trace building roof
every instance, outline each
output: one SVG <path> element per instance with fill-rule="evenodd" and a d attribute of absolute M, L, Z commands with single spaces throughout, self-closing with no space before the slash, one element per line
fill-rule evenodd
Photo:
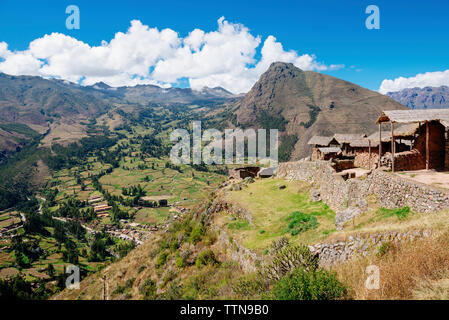
<path fill-rule="evenodd" d="M 330 136 L 323 136 L 315 135 L 310 139 L 308 143 L 309 145 L 328 146 L 334 139 L 334 137 Z M 338 144 L 338 143 L 335 139 L 335 143 Z"/>
<path fill-rule="evenodd" d="M 366 138 L 362 138 L 364 139 L 354 140 L 351 142 L 349 143 L 350 147 L 369 147 L 369 146 L 373 147 L 377 147 L 379 144 L 378 138 L 377 140 L 375 140 Z M 370 142 L 371 140 L 371 144 Z"/>
<path fill-rule="evenodd" d="M 429 121 L 437 121 L 444 122 L 443 125 L 447 126 L 449 123 L 449 109 L 426 109 L 422 110 L 393 110 L 383 111 L 381 115 L 376 122 L 377 123 L 387 122 L 402 123 L 415 123 Z"/>
<path fill-rule="evenodd" d="M 357 134 L 335 134 L 334 137 L 335 139 L 339 144 L 350 143 L 353 141 L 362 139 L 366 137 L 366 135 L 364 134 L 359 133 Z"/>
<path fill-rule="evenodd" d="M 328 154 L 333 153 L 339 153 L 341 152 L 341 148 L 339 147 L 321 147 L 323 148 L 318 148 L 318 150 L 322 153 Z"/>
<path fill-rule="evenodd" d="M 406 124 L 394 129 L 394 134 L 395 138 L 404 139 L 411 138 L 417 132 L 419 128 L 419 124 L 417 123 L 409 123 L 411 124 Z M 391 130 L 382 130 L 381 134 L 382 138 L 382 142 L 390 142 L 391 140 Z M 377 131 L 366 138 L 374 142 L 379 142 L 379 132 Z"/>

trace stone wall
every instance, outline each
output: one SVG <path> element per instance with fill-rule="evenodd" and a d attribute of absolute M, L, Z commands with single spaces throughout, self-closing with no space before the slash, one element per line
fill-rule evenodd
<path fill-rule="evenodd" d="M 444 209 L 449 208 L 449 192 L 442 191 L 427 185 L 414 182 L 390 173 L 379 170 L 374 170 L 363 179 L 358 178 L 346 180 L 336 174 L 330 162 L 322 161 L 310 161 L 303 160 L 296 162 L 283 163 L 279 164 L 277 176 L 283 178 L 290 180 L 299 180 L 311 182 L 313 184 L 313 188 L 319 190 L 321 199 L 339 214 L 352 206 L 359 206 L 356 204 L 365 200 L 367 196 L 372 195 L 376 196 L 380 205 L 387 208 L 395 208 L 407 206 L 416 212 L 432 212 Z"/>
<path fill-rule="evenodd" d="M 376 168 L 378 161 L 378 149 L 376 148 L 377 149 L 372 148 L 371 153 L 371 161 L 370 163 L 370 158 L 369 151 L 361 152 L 356 153 L 354 161 L 354 166 L 359 168 L 370 169 Z"/>
<path fill-rule="evenodd" d="M 387 242 L 394 243 L 410 241 L 421 238 L 425 238 L 431 236 L 431 232 L 428 230 L 412 230 L 405 232 L 393 231 L 385 232 L 381 232 L 369 235 L 354 235 L 343 241 L 338 241 L 330 243 L 320 243 L 310 246 L 309 247 L 311 251 L 319 255 L 319 262 L 321 266 L 329 266 L 346 261 L 353 258 L 364 256 L 374 252 L 378 251 L 381 246 Z"/>
<path fill-rule="evenodd" d="M 425 155 L 416 149 L 412 149 L 414 150 L 397 153 L 395 155 L 395 171 L 418 170 L 425 169 L 426 167 Z M 390 157 L 391 160 L 391 154 Z"/>
<path fill-rule="evenodd" d="M 226 255 L 230 259 L 234 261 L 238 262 L 244 272 L 253 272 L 257 271 L 257 266 L 260 264 L 261 260 L 256 254 L 239 243 L 231 237 L 222 229 L 217 226 L 213 226 L 218 235 L 218 243 L 220 246 L 220 251 Z"/>

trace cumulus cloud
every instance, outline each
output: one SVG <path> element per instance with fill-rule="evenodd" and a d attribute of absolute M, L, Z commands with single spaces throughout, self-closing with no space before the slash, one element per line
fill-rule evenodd
<path fill-rule="evenodd" d="M 443 85 L 449 86 L 449 70 L 444 70 L 446 71 L 428 72 L 415 75 L 417 76 L 407 78 L 403 77 L 399 77 L 393 80 L 387 79 L 383 80 L 380 87 L 379 92 L 385 94 L 391 92 L 399 91 L 406 88 L 413 88 L 417 87 L 422 88 L 429 86 L 434 87 L 444 86 Z"/>
<path fill-rule="evenodd" d="M 27 50 L 21 51 L 10 51 L 6 42 L 0 42 L 0 72 L 16 75 L 38 75 L 49 78 L 53 77 L 89 85 L 102 81 L 112 86 L 131 86 L 139 84 L 153 84 L 168 87 L 182 79 L 187 79 L 193 89 L 200 89 L 205 86 L 212 87 L 220 86 L 234 93 L 239 93 L 248 91 L 270 64 L 276 61 L 289 62 L 304 70 L 313 70 L 320 71 L 338 69 L 343 65 L 325 65 L 312 54 L 299 54 L 295 51 L 286 51 L 274 36 L 268 36 L 263 43 L 261 37 L 252 35 L 249 29 L 241 24 L 228 22 L 222 16 L 218 21 L 218 30 L 206 32 L 196 28 L 183 38 L 174 30 L 151 28 L 136 20 L 131 21 L 131 25 L 125 33 L 119 32 L 108 42 L 103 40 L 100 46 L 93 46 L 61 33 L 54 33 L 46 35 L 31 42 Z M 260 51 L 260 59 L 256 59 Z"/>

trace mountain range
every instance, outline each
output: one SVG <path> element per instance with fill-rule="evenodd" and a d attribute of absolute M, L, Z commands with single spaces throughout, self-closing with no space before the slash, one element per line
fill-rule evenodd
<path fill-rule="evenodd" d="M 201 90 L 193 90 L 189 88 L 163 88 L 152 85 L 140 85 L 133 87 L 111 87 L 104 83 L 98 83 L 92 86 L 82 86 L 68 81 L 55 79 L 45 79 L 34 76 L 13 76 L 0 73 L 0 146 L 0 152 L 12 151 L 22 147 L 28 140 L 37 135 L 52 131 L 52 139 L 57 139 L 61 142 L 72 142 L 84 135 L 86 130 L 82 124 L 91 119 L 99 117 L 118 104 L 169 105 L 190 105 L 194 104 L 209 105 L 217 105 L 240 98 L 220 87 L 212 88 L 205 87 Z"/>
<path fill-rule="evenodd" d="M 396 101 L 406 106 L 411 109 L 444 108 L 449 108 L 449 86 L 442 86 L 440 87 L 409 88 L 404 89 L 400 91 L 387 93 L 387 95 Z"/>
<path fill-rule="evenodd" d="M 37 134 L 50 133 L 46 141 L 71 142 L 85 135 L 84 123 L 123 105 L 131 106 L 138 105 L 151 108 L 152 104 L 163 105 L 213 105 L 219 110 L 232 106 L 228 122 L 229 126 L 276 128 L 281 132 L 281 146 L 285 154 L 284 160 L 303 158 L 311 152 L 307 142 L 314 134 L 329 135 L 336 133 L 364 133 L 369 134 L 376 130 L 375 121 L 382 110 L 405 109 L 406 107 L 388 97 L 346 81 L 334 77 L 311 71 L 303 71 L 292 64 L 278 62 L 272 64 L 247 94 L 243 96 L 235 95 L 220 87 L 197 90 L 186 88 L 163 88 L 152 85 L 140 85 L 133 87 L 111 87 L 102 82 L 91 86 L 82 86 L 68 81 L 28 76 L 11 76 L 0 73 L 0 111 L 2 115 L 0 122 L 0 150 L 11 150 Z"/>

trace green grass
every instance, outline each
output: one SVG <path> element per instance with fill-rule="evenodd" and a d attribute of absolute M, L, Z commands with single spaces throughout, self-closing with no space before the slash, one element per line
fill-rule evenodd
<path fill-rule="evenodd" d="M 411 212 L 410 208 L 408 207 L 402 207 L 404 208 L 390 209 L 384 208 L 380 208 L 377 210 L 377 214 L 378 214 L 383 218 L 387 218 L 395 216 L 400 220 L 404 220 L 408 217 Z"/>
<path fill-rule="evenodd" d="M 248 230 L 249 228 L 249 222 L 246 220 L 238 220 L 234 222 L 230 222 L 228 225 L 228 228 L 232 230 Z"/>
<path fill-rule="evenodd" d="M 4 130 L 9 132 L 13 132 L 34 138 L 40 136 L 40 134 L 28 126 L 24 124 L 18 123 L 9 123 L 5 124 L 0 124 L 0 128 Z"/>
<path fill-rule="evenodd" d="M 237 221 L 232 221 L 228 215 L 218 217 L 218 223 L 226 227 L 232 237 L 248 248 L 261 252 L 270 246 L 271 242 L 283 236 L 287 236 L 294 243 L 310 243 L 324 238 L 334 231 L 334 220 L 335 214 L 328 206 L 321 202 L 312 202 L 309 195 L 310 186 L 306 183 L 298 181 L 288 181 L 277 179 L 265 179 L 259 180 L 240 191 L 228 191 L 224 198 L 229 202 L 250 212 L 254 226 Z M 311 222 L 312 227 L 299 233 L 294 232 L 294 236 L 286 230 L 290 222 L 288 217 L 298 211 Z M 285 189 L 279 191 L 279 185 L 286 185 Z"/>

